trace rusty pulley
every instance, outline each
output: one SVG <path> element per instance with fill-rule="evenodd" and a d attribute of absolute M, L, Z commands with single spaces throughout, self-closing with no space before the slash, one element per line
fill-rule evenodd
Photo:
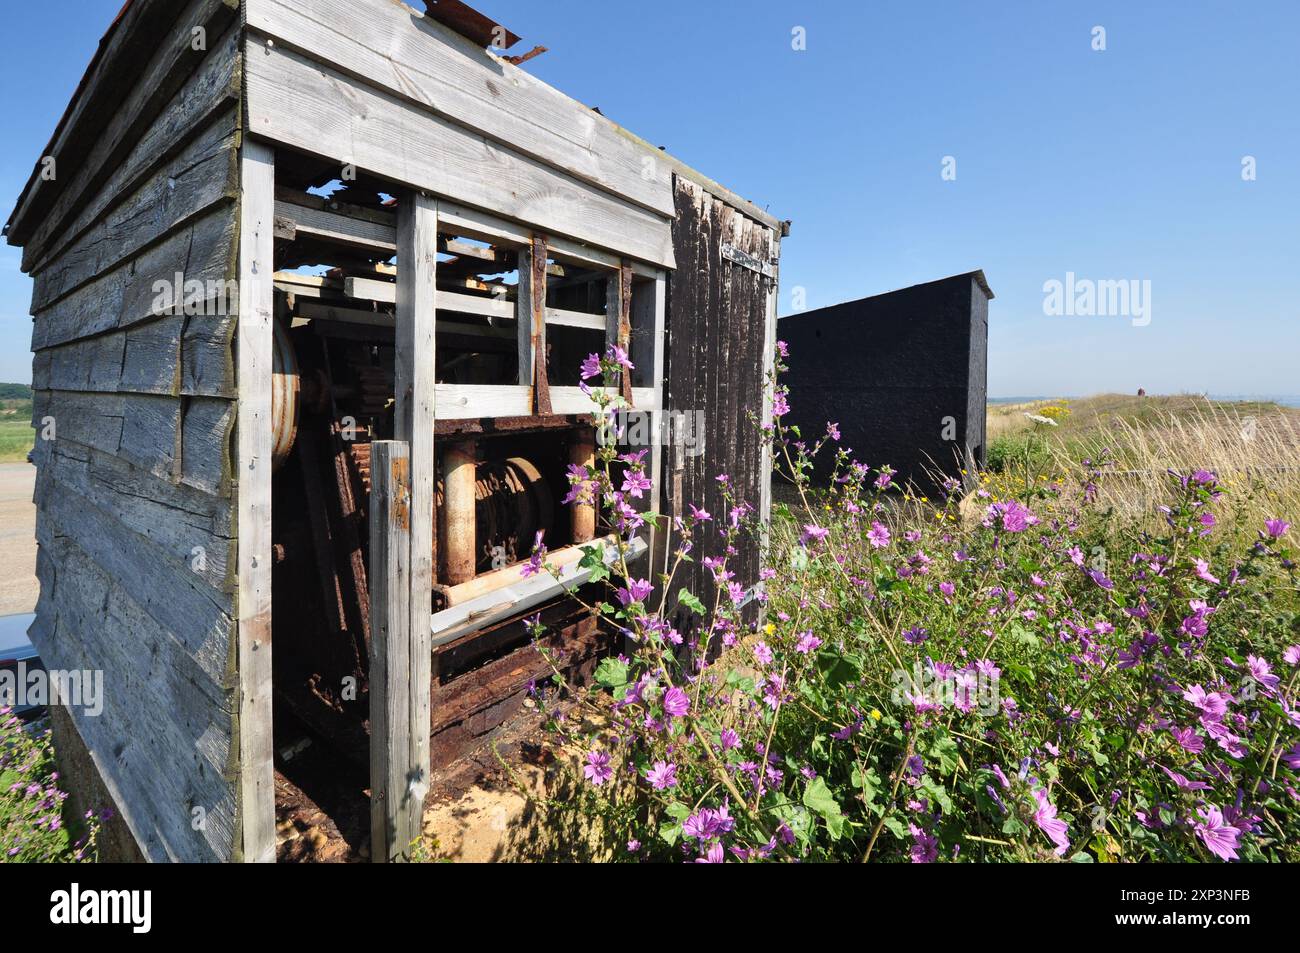
<path fill-rule="evenodd" d="M 277 320 L 273 324 L 272 406 L 271 410 L 273 471 L 278 471 L 287 459 L 293 447 L 297 434 L 301 386 L 298 361 L 291 341 L 283 323 Z"/>
<path fill-rule="evenodd" d="M 522 457 L 478 462 L 475 469 L 475 570 L 483 573 L 530 557 L 538 530 L 549 535 L 555 520 L 555 504 L 549 482 L 531 461 Z M 370 443 L 349 444 L 351 459 L 368 495 L 370 482 Z M 444 482 L 440 478 L 435 485 L 435 508 L 444 505 Z"/>

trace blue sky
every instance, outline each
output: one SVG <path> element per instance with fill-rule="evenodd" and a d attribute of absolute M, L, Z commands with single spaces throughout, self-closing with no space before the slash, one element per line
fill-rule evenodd
<path fill-rule="evenodd" d="M 791 312 L 793 289 L 803 288 L 810 309 L 982 267 L 998 297 L 991 305 L 989 382 L 991 395 L 1204 391 L 1240 394 L 1294 394 L 1300 390 L 1300 98 L 1300 5 L 1290 0 L 1237 4 L 1202 2 L 926 2 L 915 0 L 797 3 L 762 0 L 641 4 L 580 0 L 479 0 L 478 7 L 549 52 L 527 65 L 532 72 L 795 224 L 782 253 L 782 314 Z M 0 201 L 7 215 L 120 0 L 49 0 L 13 6 L 0 40 L 7 147 L 0 155 Z M 1150 281 L 1150 323 L 1140 327 L 1127 317 L 1044 315 L 1044 283 L 1069 273 L 1081 279 Z M 18 250 L 0 250 L 0 380 L 29 380 L 29 281 L 18 272 Z M 1244 156 L 1255 158 L 1257 179 L 1242 180 Z M 806 50 L 791 49 L 794 27 L 805 28 Z M 945 155 L 956 158 L 956 179 L 941 177 Z M 1095 26 L 1105 27 L 1106 50 L 1092 49 Z"/>

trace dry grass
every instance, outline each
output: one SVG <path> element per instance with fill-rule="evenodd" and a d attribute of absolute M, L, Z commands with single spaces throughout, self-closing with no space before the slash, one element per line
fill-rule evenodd
<path fill-rule="evenodd" d="M 988 440 L 1028 431 L 1034 424 L 1025 413 L 1039 413 L 1045 406 L 1067 406 L 1071 414 L 1061 421 L 1060 431 L 1064 434 L 1119 428 L 1125 424 L 1162 425 L 1173 419 L 1192 420 L 1211 415 L 1245 421 L 1252 417 L 1259 419 L 1281 416 L 1300 420 L 1300 411 L 1281 407 L 1271 402 L 1216 402 L 1198 394 L 1139 397 L 1113 394 L 1105 394 L 1076 400 L 1057 399 L 1014 404 L 992 404 L 988 406 Z"/>
<path fill-rule="evenodd" d="M 1231 517 L 1228 528 L 1252 535 L 1265 519 L 1280 517 L 1300 523 L 1300 417 L 1280 412 L 1257 417 L 1210 406 L 1191 416 L 1172 415 L 1139 421 L 1117 419 L 1102 431 L 1089 435 L 1082 446 L 1094 460 L 1107 448 L 1117 463 L 1101 484 L 1099 500 L 1122 516 L 1136 518 L 1151 511 L 1168 495 L 1168 469 L 1186 473 L 1198 468 L 1215 472 L 1229 493 L 1227 505 Z M 1079 442 L 1054 445 L 1053 458 L 1060 467 L 1071 462 L 1066 450 L 1081 450 Z"/>
<path fill-rule="evenodd" d="M 1215 472 L 1228 491 L 1227 511 L 1219 516 L 1227 531 L 1252 536 L 1265 518 L 1281 517 L 1293 522 L 1300 522 L 1300 411 L 1261 402 L 1215 402 L 1196 395 L 1136 398 L 1114 394 L 1067 402 L 1071 412 L 1057 427 L 1035 424 L 1023 414 L 1036 412 L 1049 402 L 989 407 L 989 431 L 1015 450 L 1010 456 L 1014 461 L 1022 448 L 1027 448 L 1025 469 L 1010 465 L 1006 472 L 1016 479 L 1040 480 L 1079 473 L 1079 460 L 1110 458 L 1115 464 L 1102 482 L 1099 500 L 1122 517 L 1141 521 L 1159 517 L 1155 509 L 1168 495 L 1168 469 L 1185 473 L 1198 468 Z"/>

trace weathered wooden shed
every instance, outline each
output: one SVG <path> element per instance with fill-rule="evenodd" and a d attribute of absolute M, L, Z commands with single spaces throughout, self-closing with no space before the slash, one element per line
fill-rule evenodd
<path fill-rule="evenodd" d="M 652 505 L 672 515 L 691 501 L 720 511 L 716 474 L 728 472 L 738 495 L 766 512 L 770 465 L 748 417 L 763 408 L 774 335 L 781 221 L 527 73 L 505 53 L 517 37 L 456 1 L 442 0 L 421 11 L 392 0 L 130 0 L 106 36 L 5 229 L 32 278 L 40 601 L 31 636 L 48 668 L 104 671 L 103 714 L 68 709 L 76 737 L 148 860 L 274 860 L 277 723 L 283 713 L 328 739 L 342 758 L 371 759 L 373 799 L 400 854 L 405 832 L 392 815 L 417 811 L 430 775 L 517 711 L 528 683 L 546 672 L 521 620 L 539 611 L 576 673 L 610 643 L 553 579 L 520 573 L 538 529 L 577 586 L 576 547 L 603 534 L 591 507 L 561 504 L 567 466 L 592 456 L 591 402 L 578 387 L 577 363 L 610 342 L 628 346 L 635 369 L 618 387 L 665 441 L 651 439 Z M 740 560 L 753 585 L 758 548 Z M 647 532 L 636 548 L 651 555 L 657 541 Z"/>
<path fill-rule="evenodd" d="M 789 388 L 791 413 L 784 419 L 812 439 L 823 434 L 828 421 L 838 422 L 843 446 L 851 448 L 859 461 L 874 466 L 892 466 L 900 483 L 910 483 L 922 493 L 935 493 L 945 477 L 972 483 L 976 469 L 986 464 L 986 441 L 988 303 L 994 296 L 982 271 L 975 271 L 782 318 L 778 332 L 790 351 L 784 383 Z M 824 453 L 817 463 L 820 477 L 827 477 L 833 461 Z"/>

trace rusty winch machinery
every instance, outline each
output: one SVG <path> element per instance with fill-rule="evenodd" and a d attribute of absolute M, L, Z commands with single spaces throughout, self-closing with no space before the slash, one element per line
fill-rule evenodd
<path fill-rule="evenodd" d="M 434 608 L 456 602 L 456 588 L 529 559 L 539 532 L 549 548 L 588 541 L 595 536 L 595 511 L 589 506 L 569 505 L 563 513 L 557 503 L 567 490 L 567 466 L 591 464 L 596 449 L 590 422 L 580 418 L 498 420 L 487 430 L 477 423 L 451 422 L 436 435 L 437 477 L 435 485 Z M 367 537 L 363 524 L 370 487 L 371 443 L 393 436 L 394 384 L 392 333 L 386 329 L 320 321 L 290 329 L 287 321 L 277 321 L 274 335 L 273 442 L 276 480 L 285 484 L 305 481 L 303 497 L 334 496 L 339 518 L 352 521 L 356 544 L 362 548 Z M 285 526 L 286 536 L 305 538 L 314 534 L 310 528 Z M 462 366 L 471 362 L 461 355 Z"/>

